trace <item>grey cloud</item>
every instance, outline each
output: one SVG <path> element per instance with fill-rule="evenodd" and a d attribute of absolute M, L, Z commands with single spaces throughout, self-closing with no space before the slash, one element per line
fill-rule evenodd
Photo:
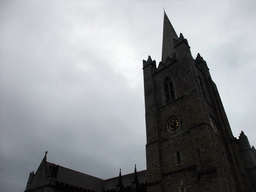
<path fill-rule="evenodd" d="M 183 32 L 189 43 L 193 52 L 200 52 L 207 62 L 221 95 L 236 136 L 242 129 L 248 134 L 252 141 L 255 137 L 252 130 L 255 124 L 253 115 L 255 103 L 252 99 L 255 94 L 254 88 L 255 80 L 253 76 L 256 70 L 252 65 L 255 60 L 254 53 L 255 39 L 251 39 L 250 49 L 246 52 L 243 48 L 250 40 L 246 39 L 246 35 L 253 36 L 251 32 L 246 30 L 239 30 L 222 41 L 211 38 L 211 34 L 205 33 L 210 30 L 205 26 L 200 25 L 197 6 L 187 5 L 187 1 L 175 1 L 175 6 L 164 1 L 153 3 L 141 1 L 114 1 L 110 2 L 102 1 L 47 1 L 36 1 L 1 1 L 0 54 L 0 117 L 1 121 L 0 136 L 0 161 L 2 166 L 0 170 L 0 187 L 3 192 L 24 190 L 29 173 L 36 170 L 46 150 L 48 150 L 48 161 L 99 177 L 106 178 L 117 176 L 120 167 L 123 173 L 133 172 L 135 162 L 138 169 L 145 169 L 145 133 L 142 64 L 142 60 L 151 55 L 153 59 L 160 60 L 163 11 L 163 5 L 177 32 Z M 223 36 L 226 32 L 223 26 L 228 20 L 229 16 L 223 17 L 224 21 L 220 22 L 205 10 L 205 18 L 210 18 L 209 25 L 214 23 L 218 30 L 212 32 L 218 37 Z M 250 21 L 255 20 L 255 15 L 242 13 L 235 18 L 242 22 L 245 17 Z M 237 86 L 236 81 L 238 70 L 243 76 L 242 86 Z M 241 109 L 233 110 L 235 104 L 244 98 L 249 98 L 244 102 L 240 103 Z M 236 10 L 237 2 L 230 4 L 230 10 Z M 244 117 L 247 119 L 246 126 L 242 126 Z M 207 7 L 206 3 L 202 1 L 202 7 Z M 249 2 L 245 1 L 245 6 L 249 6 Z M 235 12 L 227 12 L 233 16 Z M 180 14 L 181 9 L 186 15 Z M 251 73 L 246 77 L 246 71 Z M 214 1 L 213 6 L 218 4 Z"/>

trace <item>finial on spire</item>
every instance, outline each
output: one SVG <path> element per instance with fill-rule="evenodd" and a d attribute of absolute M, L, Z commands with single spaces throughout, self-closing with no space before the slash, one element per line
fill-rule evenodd
<path fill-rule="evenodd" d="M 152 62 L 151 56 L 148 56 L 147 62 Z"/>
<path fill-rule="evenodd" d="M 119 174 L 119 178 L 121 178 L 121 169 L 120 167 Z"/>
<path fill-rule="evenodd" d="M 137 174 L 136 164 L 135 163 L 134 173 Z"/>
<path fill-rule="evenodd" d="M 45 157 L 47 155 L 48 151 L 46 151 L 45 153 Z"/>
<path fill-rule="evenodd" d="M 184 37 L 182 33 L 180 33 L 180 37 L 178 38 L 183 39 L 184 39 Z"/>
<path fill-rule="evenodd" d="M 119 173 L 119 177 L 117 185 L 118 187 L 122 188 L 123 186 L 122 182 L 121 169 L 120 169 Z"/>
<path fill-rule="evenodd" d="M 137 184 L 136 185 L 136 188 L 139 187 L 139 182 L 137 172 L 136 165 L 135 163 L 134 175 L 134 179 L 133 183 Z"/>

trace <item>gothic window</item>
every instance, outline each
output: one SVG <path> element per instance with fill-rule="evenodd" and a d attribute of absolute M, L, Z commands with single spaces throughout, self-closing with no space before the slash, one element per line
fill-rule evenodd
<path fill-rule="evenodd" d="M 165 95 L 166 99 L 166 103 L 168 103 L 174 100 L 175 100 L 175 96 L 173 83 L 171 79 L 167 77 L 164 82 Z"/>
<path fill-rule="evenodd" d="M 177 151 L 176 157 L 177 155 L 177 163 L 180 164 L 181 164 L 181 156 L 180 151 Z"/>

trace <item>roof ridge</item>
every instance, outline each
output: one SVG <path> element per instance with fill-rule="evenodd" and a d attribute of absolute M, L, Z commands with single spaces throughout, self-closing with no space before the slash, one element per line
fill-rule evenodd
<path fill-rule="evenodd" d="M 89 176 L 94 178 L 99 179 L 103 181 L 104 181 L 104 179 L 94 176 L 88 174 L 78 171 L 77 171 L 73 169 L 69 168 L 59 165 L 58 164 L 59 168 L 61 168 L 74 172 L 79 173 L 83 175 Z M 50 162 L 49 162 L 45 162 L 49 164 L 55 164 Z M 55 165 L 57 165 L 56 163 Z"/>

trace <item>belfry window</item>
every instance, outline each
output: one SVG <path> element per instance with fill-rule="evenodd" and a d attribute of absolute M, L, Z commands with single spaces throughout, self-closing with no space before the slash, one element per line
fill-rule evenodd
<path fill-rule="evenodd" d="M 166 103 L 168 103 L 174 100 L 175 100 L 175 96 L 173 83 L 171 79 L 167 77 L 164 82 L 165 95 L 166 99 Z"/>

